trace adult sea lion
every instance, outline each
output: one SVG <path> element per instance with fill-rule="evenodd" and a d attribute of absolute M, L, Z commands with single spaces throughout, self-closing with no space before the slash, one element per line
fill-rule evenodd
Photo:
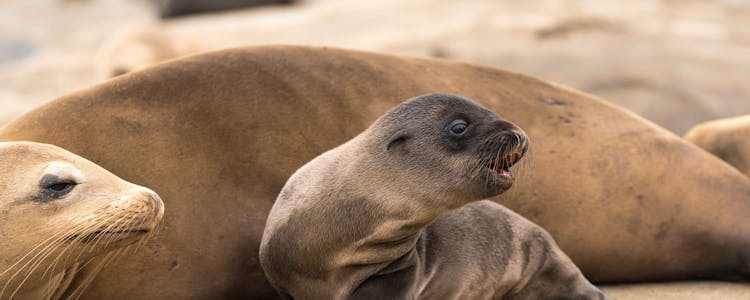
<path fill-rule="evenodd" d="M 689 130 L 685 135 L 685 139 L 715 155 L 736 168 L 746 175 L 750 176 L 750 115 L 742 116 L 711 121 L 699 124 Z"/>
<path fill-rule="evenodd" d="M 510 188 L 514 180 L 510 167 L 517 163 L 528 150 L 527 137 L 520 128 L 466 99 L 454 95 L 432 94 L 415 98 L 393 109 L 353 139 L 317 157 L 294 173 L 284 187 L 269 214 L 260 249 L 260 261 L 270 281 L 285 299 L 562 299 L 603 299 L 603 294 L 587 280 L 544 230 L 493 202 L 479 200 L 501 194 Z"/>
<path fill-rule="evenodd" d="M 164 207 L 159 197 L 151 190 L 125 181 L 97 165 L 67 151 L 51 145 L 23 142 L 2 142 L 0 146 L 0 241 L 0 299 L 74 299 L 80 296 L 105 264 L 123 253 L 123 247 L 141 241 L 156 229 L 164 212 Z"/>
<path fill-rule="evenodd" d="M 748 271 L 747 259 L 750 249 L 750 180 L 715 157 L 643 119 L 594 98 L 548 82 L 494 68 L 456 62 L 312 47 L 268 46 L 225 50 L 187 57 L 119 77 L 99 85 L 57 99 L 25 115 L 0 130 L 0 141 L 30 140 L 58 145 L 85 157 L 132 182 L 138 182 L 158 191 L 169 208 L 163 231 L 144 246 L 153 252 L 137 253 L 102 270 L 85 295 L 93 298 L 217 298 L 238 296 L 275 297 L 275 292 L 267 282 L 256 257 L 268 212 L 287 178 L 307 161 L 355 136 L 400 100 L 435 92 L 459 94 L 476 100 L 487 109 L 509 115 L 534 141 L 531 159 L 511 191 L 493 198 L 549 231 L 559 245 L 593 283 L 712 277 L 746 278 Z"/>

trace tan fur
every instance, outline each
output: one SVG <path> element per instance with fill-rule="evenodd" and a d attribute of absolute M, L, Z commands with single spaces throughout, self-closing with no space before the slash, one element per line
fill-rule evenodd
<path fill-rule="evenodd" d="M 534 141 L 528 161 L 520 166 L 519 179 L 511 191 L 494 199 L 546 229 L 592 282 L 614 282 L 747 275 L 750 246 L 750 180 L 711 155 L 643 119 L 584 94 L 534 78 L 502 70 L 465 63 L 323 48 L 273 46 L 233 49 L 192 56 L 119 77 L 97 86 L 68 95 L 33 111 L 0 130 L 0 141 L 30 140 L 60 145 L 129 180 L 157 189 L 169 208 L 164 231 L 145 247 L 151 251 L 106 266 L 86 294 L 92 298 L 200 298 L 228 296 L 275 296 L 256 259 L 268 210 L 289 176 L 306 162 L 325 151 L 354 137 L 401 99 L 434 92 L 456 93 L 473 99 L 502 116 L 510 116 Z"/>
<path fill-rule="evenodd" d="M 112 259 L 113 255 L 122 253 L 124 246 L 143 240 L 160 222 L 164 209 L 160 199 L 150 190 L 124 181 L 93 163 L 55 146 L 23 142 L 0 142 L 0 194 L 0 289 L 0 299 L 48 299 L 75 298 L 85 290 L 96 271 L 83 272 L 79 269 L 84 265 L 94 266 Z M 53 176 L 78 183 L 66 195 L 50 198 L 39 180 Z M 136 233 L 119 233 L 133 230 L 141 230 Z M 95 232 L 110 232 L 91 236 Z"/>
<path fill-rule="evenodd" d="M 713 154 L 730 164 L 746 175 L 750 175 L 750 116 L 742 116 L 732 118 L 710 121 L 695 126 L 685 134 L 685 139 Z"/>
<path fill-rule="evenodd" d="M 165 26 L 154 26 L 130 29 L 113 35 L 97 54 L 97 74 L 99 78 L 106 79 L 142 69 L 154 64 L 181 56 L 200 51 L 201 47 L 197 43 L 170 32 Z"/>

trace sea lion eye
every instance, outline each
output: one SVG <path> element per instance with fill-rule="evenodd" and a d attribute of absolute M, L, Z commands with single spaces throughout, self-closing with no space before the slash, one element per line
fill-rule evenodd
<path fill-rule="evenodd" d="M 453 121 L 452 121 L 449 126 L 449 130 L 452 134 L 457 135 L 463 135 L 466 131 L 468 127 L 468 123 L 465 120 L 461 119 L 457 119 Z"/>
<path fill-rule="evenodd" d="M 77 184 L 76 182 L 70 179 L 66 179 L 53 175 L 45 175 L 42 179 L 39 186 L 41 190 L 43 198 L 59 198 L 67 194 L 74 189 Z M 46 200 L 42 202 L 46 202 Z"/>
<path fill-rule="evenodd" d="M 63 195 L 69 192 L 75 187 L 76 183 L 72 182 L 64 182 L 60 183 L 56 183 L 51 185 L 47 187 L 47 190 L 51 193 L 57 195 Z"/>

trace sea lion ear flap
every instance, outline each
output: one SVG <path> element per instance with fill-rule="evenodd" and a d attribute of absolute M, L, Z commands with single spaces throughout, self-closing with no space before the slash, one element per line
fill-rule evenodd
<path fill-rule="evenodd" d="M 388 140 L 387 147 L 386 149 L 389 150 L 389 151 L 395 147 L 398 147 L 404 145 L 407 140 L 411 138 L 411 134 L 406 129 L 402 129 L 393 134 Z"/>

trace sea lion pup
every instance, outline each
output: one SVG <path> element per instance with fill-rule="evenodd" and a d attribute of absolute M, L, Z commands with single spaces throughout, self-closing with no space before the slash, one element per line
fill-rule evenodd
<path fill-rule="evenodd" d="M 55 146 L 28 142 L 2 142 L 0 148 L 0 213 L 0 299 L 49 299 L 78 298 L 107 261 L 122 253 L 116 250 L 140 241 L 144 241 L 160 222 L 164 209 L 161 199 L 149 189 L 124 181 L 96 164 Z"/>
<path fill-rule="evenodd" d="M 475 201 L 502 193 L 512 186 L 514 178 L 509 168 L 521 159 L 528 147 L 527 137 L 521 129 L 467 99 L 446 94 L 432 94 L 419 97 L 397 106 L 352 140 L 319 156 L 295 172 L 286 183 L 269 214 L 260 249 L 260 260 L 267 276 L 283 297 L 298 299 L 457 299 L 550 299 L 554 298 L 601 299 L 603 294 L 586 279 L 543 229 L 491 201 Z"/>
<path fill-rule="evenodd" d="M 743 173 L 750 176 L 750 115 L 742 116 L 711 121 L 699 124 L 690 129 L 685 135 L 685 139 L 694 144 L 717 156 Z"/>

